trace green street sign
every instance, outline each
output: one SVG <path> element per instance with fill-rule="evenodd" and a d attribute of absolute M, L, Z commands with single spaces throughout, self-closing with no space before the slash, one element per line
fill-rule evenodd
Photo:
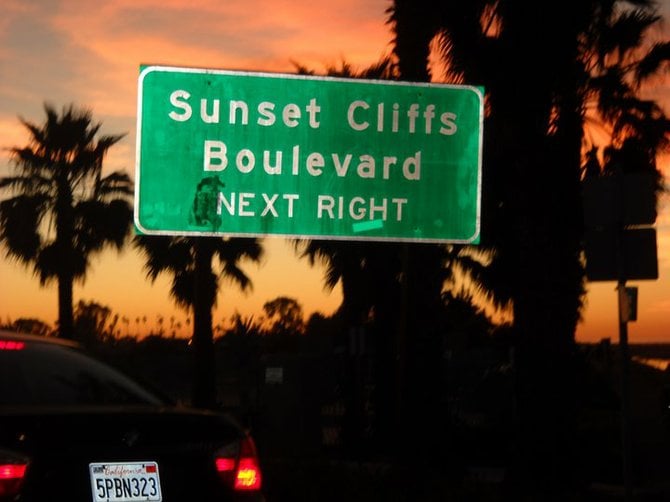
<path fill-rule="evenodd" d="M 137 230 L 143 234 L 184 235 L 280 236 L 327 239 L 354 239 L 419 242 L 478 243 L 480 228 L 480 212 L 483 91 L 478 87 L 240 72 L 205 69 L 146 66 L 139 70 L 135 218 Z"/>

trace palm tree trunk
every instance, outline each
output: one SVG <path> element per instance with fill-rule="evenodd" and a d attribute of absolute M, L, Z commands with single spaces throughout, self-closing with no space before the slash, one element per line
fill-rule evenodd
<path fill-rule="evenodd" d="M 520 8 L 514 11 L 518 30 L 507 41 L 509 85 L 498 97 L 497 110 L 502 117 L 515 115 L 516 130 L 508 131 L 518 142 L 505 152 L 511 175 L 511 186 L 517 188 L 513 201 L 514 213 L 512 229 L 515 233 L 518 266 L 516 291 L 514 297 L 514 326 L 517 334 L 516 375 L 519 445 L 522 490 L 526 492 L 566 497 L 576 487 L 575 428 L 574 335 L 578 317 L 581 287 L 579 256 L 578 224 L 575 220 L 579 160 L 578 140 L 573 129 L 577 124 L 577 110 L 568 110 L 567 105 L 575 106 L 575 97 L 566 92 L 572 83 L 577 37 L 569 20 L 529 24 L 525 20 L 526 13 Z M 541 36 L 540 28 L 547 31 L 546 38 L 554 40 L 552 33 L 567 32 L 560 44 L 548 48 L 542 64 L 533 65 L 534 85 L 525 87 L 523 97 L 518 92 L 528 79 L 528 61 L 517 55 Z M 568 101 L 559 111 L 561 121 L 554 136 L 546 134 L 555 98 L 565 95 Z M 569 82 L 558 82 L 557 74 Z"/>
<path fill-rule="evenodd" d="M 58 335 L 60 338 L 73 339 L 74 335 L 73 296 L 73 282 L 72 278 L 62 273 L 58 280 Z"/>
<path fill-rule="evenodd" d="M 74 339 L 73 298 L 74 260 L 74 229 L 73 198 L 66 167 L 61 166 L 57 175 L 56 226 L 56 240 L 55 244 L 58 250 L 58 255 L 61 262 L 60 269 L 58 273 L 58 307 L 59 311 L 58 328 L 59 336 L 63 338 Z"/>
<path fill-rule="evenodd" d="M 194 313 L 193 349 L 194 353 L 194 374 L 192 404 L 197 407 L 210 408 L 216 408 L 216 362 L 214 350 L 212 324 L 212 314 L 213 300 L 208 292 L 208 280 L 211 273 L 212 250 L 206 246 L 205 238 L 196 238 L 195 249 Z"/>

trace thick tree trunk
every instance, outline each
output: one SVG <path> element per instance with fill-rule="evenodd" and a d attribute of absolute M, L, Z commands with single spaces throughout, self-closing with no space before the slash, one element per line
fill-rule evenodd
<path fill-rule="evenodd" d="M 554 170 L 556 161 L 551 158 L 550 149 L 539 146 L 548 144 L 541 134 L 533 135 L 531 127 L 523 127 L 518 133 L 525 147 L 509 152 L 508 163 L 513 166 L 513 185 L 517 195 L 509 200 L 514 208 L 508 229 L 513 235 L 516 269 L 514 293 L 514 327 L 516 335 L 516 402 L 518 414 L 519 490 L 538 496 L 567 496 L 575 487 L 576 462 L 575 451 L 575 389 L 573 360 L 575 345 L 574 337 L 578 313 L 580 282 L 578 254 L 570 229 L 566 228 L 566 222 L 570 219 L 564 208 L 570 208 L 574 202 L 563 189 L 572 166 L 564 165 L 562 173 Z M 529 110 L 524 110 L 528 115 L 527 126 L 539 119 Z"/>
<path fill-rule="evenodd" d="M 574 306 L 570 306 L 566 300 L 565 282 L 555 280 L 555 274 L 542 272 L 542 266 L 551 267 L 544 260 L 553 258 L 545 243 L 522 244 L 522 257 L 529 263 L 534 263 L 535 274 L 528 270 L 520 273 L 519 282 L 520 289 L 515 299 L 515 319 L 514 326 L 517 334 L 516 369 L 516 400 L 518 415 L 519 451 L 522 455 L 519 474 L 525 491 L 529 490 L 537 495 L 555 494 L 569 494 L 577 485 L 576 428 L 576 388 L 574 364 L 575 348 L 574 336 L 575 326 L 571 319 L 574 315 Z"/>

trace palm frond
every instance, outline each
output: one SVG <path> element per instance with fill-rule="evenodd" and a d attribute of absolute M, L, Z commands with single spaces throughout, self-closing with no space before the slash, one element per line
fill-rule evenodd
<path fill-rule="evenodd" d="M 193 307 L 194 303 L 194 274 L 192 269 L 184 269 L 186 270 L 175 271 L 171 285 L 170 293 L 170 297 L 174 299 L 177 306 L 187 309 Z"/>
<path fill-rule="evenodd" d="M 657 15 L 648 13 L 645 9 L 634 9 L 634 10 L 622 12 L 614 21 L 610 27 L 609 34 L 611 38 L 612 50 L 616 49 L 622 55 L 627 53 L 633 49 L 640 47 L 646 31 L 662 18 Z"/>
<path fill-rule="evenodd" d="M 46 199 L 40 196 L 21 195 L 16 197 L 0 201 L 0 241 L 6 245 L 7 256 L 16 258 L 24 263 L 28 263 L 36 259 L 41 243 L 41 238 L 38 230 L 45 213 Z"/>
<path fill-rule="evenodd" d="M 79 203 L 75 206 L 76 224 L 77 231 L 75 236 L 79 247 L 87 252 L 96 252 L 100 251 L 109 245 L 113 245 L 119 250 L 123 247 L 132 227 L 132 208 L 128 201 L 117 199 L 107 202 L 100 200 L 90 199 Z"/>
<path fill-rule="evenodd" d="M 637 64 L 635 68 L 636 77 L 638 81 L 643 81 L 662 72 L 666 68 L 667 68 L 670 61 L 670 41 L 656 43 Z"/>
<path fill-rule="evenodd" d="M 258 239 L 254 238 L 236 237 L 237 238 L 219 239 L 213 240 L 212 244 L 216 255 L 221 262 L 228 262 L 235 263 L 241 260 L 249 260 L 255 262 L 259 262 L 262 258 L 264 254 L 263 248 Z"/>
<path fill-rule="evenodd" d="M 120 171 L 115 171 L 100 179 L 97 185 L 97 191 L 100 197 L 104 198 L 112 196 L 132 196 L 134 193 L 134 185 L 133 180 L 129 177 L 127 173 Z"/>
<path fill-rule="evenodd" d="M 69 277 L 71 280 L 83 278 L 90 264 L 88 256 L 80 252 L 76 249 L 68 247 L 57 241 L 52 241 L 40 249 L 39 253 L 34 265 L 35 273 L 39 276 L 41 285 L 45 285 L 55 280 L 60 280 L 65 277 Z"/>
<path fill-rule="evenodd" d="M 0 190 L 5 189 L 15 194 L 36 195 L 40 195 L 47 196 L 53 189 L 53 180 L 36 175 L 32 176 L 19 175 L 21 176 L 11 176 L 0 178 Z"/>
<path fill-rule="evenodd" d="M 161 273 L 174 273 L 175 276 L 181 271 L 193 268 L 192 244 L 185 238 L 178 238 L 167 236 L 155 236 L 139 235 L 134 239 L 133 244 L 145 258 L 145 269 L 149 278 L 154 282 Z"/>

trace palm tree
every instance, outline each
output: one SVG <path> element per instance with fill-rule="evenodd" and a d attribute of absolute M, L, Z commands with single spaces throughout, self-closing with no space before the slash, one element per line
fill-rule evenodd
<path fill-rule="evenodd" d="M 583 94 L 588 112 L 587 118 L 606 128 L 610 144 L 600 148 L 605 167 L 600 169 L 600 174 L 607 174 L 619 170 L 623 172 L 646 171 L 655 178 L 658 193 L 662 187 L 662 180 L 657 164 L 657 155 L 670 149 L 669 122 L 666 114 L 655 101 L 640 98 L 639 91 L 644 84 L 656 78 L 670 59 L 670 40 L 647 44 L 648 34 L 662 19 L 653 11 L 641 8 L 629 11 L 602 10 L 592 23 L 593 27 L 589 34 L 588 50 L 582 58 L 589 77 L 587 86 Z M 595 141 L 588 138 L 587 147 L 596 152 L 600 149 Z M 601 162 L 596 155 L 597 166 Z"/>
<path fill-rule="evenodd" d="M 359 241 L 317 240 L 296 240 L 294 244 L 301 257 L 307 257 L 312 265 L 318 261 L 326 265 L 325 286 L 330 289 L 341 283 L 343 300 L 337 313 L 348 328 L 355 328 L 365 325 L 377 332 L 378 392 L 385 397 L 377 405 L 384 408 L 380 416 L 388 421 L 385 432 L 391 433 L 403 413 L 418 404 L 424 405 L 436 395 L 431 386 L 436 380 L 427 376 L 424 371 L 436 368 L 440 361 L 431 366 L 427 360 L 440 354 L 440 320 L 444 306 L 443 288 L 453 286 L 456 269 L 466 277 L 475 288 L 485 292 L 494 305 L 501 308 L 509 302 L 503 288 L 493 288 L 490 280 L 493 270 L 488 271 L 487 257 L 462 245 L 402 244 Z M 327 76 L 335 77 L 396 80 L 400 77 L 399 68 L 390 57 L 384 57 L 375 64 L 358 71 L 344 60 L 339 67 L 331 66 L 326 69 Z M 299 73 L 311 75 L 315 72 L 296 64 Z M 414 402 L 408 405 L 403 404 L 404 394 L 413 396 Z M 415 80 L 421 80 L 428 75 L 427 70 Z M 412 367 L 405 371 L 405 362 Z"/>
<path fill-rule="evenodd" d="M 607 0 L 578 1 L 553 5 L 540 2 L 518 2 L 511 0 L 476 0 L 469 2 L 418 0 L 395 0 L 388 14 L 394 33 L 394 49 L 403 79 L 427 79 L 426 63 L 431 41 L 438 42 L 451 81 L 484 85 L 487 92 L 487 115 L 485 127 L 482 242 L 493 249 L 497 274 L 513 301 L 515 331 L 517 335 L 518 405 L 531 467 L 540 465 L 535 459 L 552 448 L 556 462 L 529 478 L 539 481 L 567 479 L 570 422 L 575 406 L 570 361 L 584 293 L 581 258 L 582 234 L 580 184 L 584 131 L 589 102 L 595 97 L 599 118 L 613 125 L 613 139 L 619 147 L 631 134 L 645 141 L 648 160 L 655 157 L 667 136 L 667 119 L 657 108 L 636 98 L 638 79 L 655 73 L 668 58 L 668 44 L 659 44 L 637 59 L 629 57 L 641 49 L 646 30 L 658 21 L 652 2 L 643 0 L 628 4 Z M 534 56 L 540 43 L 542 57 Z"/>
<path fill-rule="evenodd" d="M 403 277 L 408 271 L 403 269 L 403 254 L 407 253 L 407 246 L 396 246 L 386 243 L 321 240 L 295 240 L 294 245 L 303 257 L 307 257 L 312 265 L 318 260 L 326 264 L 326 287 L 332 289 L 341 281 L 344 301 L 339 311 L 350 324 L 359 324 L 367 318 L 371 310 L 397 312 L 397 305 L 382 307 L 383 303 L 399 296 Z M 490 282 L 491 274 L 486 272 L 486 256 L 458 245 L 425 245 L 410 247 L 414 253 L 413 260 L 415 267 L 423 266 L 423 271 L 414 270 L 413 275 L 420 278 L 410 296 L 416 299 L 416 305 L 425 305 L 428 296 L 434 304 L 441 303 L 442 287 L 453 279 L 453 269 L 458 268 L 472 281 L 474 287 L 484 292 L 496 307 L 502 308 L 508 304 L 508 298 L 502 287 L 497 291 Z M 399 58 L 400 67 L 391 57 L 385 56 L 373 65 L 359 70 L 344 61 L 338 66 L 326 67 L 326 75 L 333 77 L 391 80 L 399 79 L 404 59 Z M 296 63 L 297 73 L 313 75 L 314 71 Z M 428 71 L 424 65 L 424 71 L 415 80 L 427 79 Z M 431 289 L 426 286 L 427 277 L 434 278 Z M 422 309 L 417 318 L 422 317 L 426 312 Z"/>
<path fill-rule="evenodd" d="M 216 306 L 221 278 L 228 278 L 235 282 L 243 291 L 252 287 L 250 279 L 239 266 L 241 260 L 259 261 L 263 253 L 260 243 L 254 238 L 179 237 L 161 236 L 138 236 L 134 242 L 146 258 L 146 268 L 148 277 L 153 281 L 162 273 L 172 274 L 172 284 L 170 294 L 178 306 L 193 309 L 193 334 L 192 339 L 195 367 L 192 402 L 196 406 L 212 408 L 216 403 L 216 371 L 213 338 L 213 327 L 212 310 Z M 218 265 L 218 272 L 213 269 L 215 260 Z"/>
<path fill-rule="evenodd" d="M 10 191 L 14 195 L 0 202 L 0 241 L 5 244 L 8 256 L 26 265 L 31 265 L 43 286 L 54 280 L 58 282 L 58 332 L 61 337 L 73 337 L 73 281 L 84 281 L 90 265 L 90 258 L 110 245 L 120 250 L 124 245 L 132 227 L 132 209 L 129 199 L 133 192 L 133 183 L 127 174 L 117 170 L 103 177 L 103 161 L 109 149 L 125 135 L 110 135 L 98 136 L 102 124 L 93 122 L 91 112 L 71 105 L 63 108 L 61 115 L 51 106 L 45 103 L 46 120 L 41 126 L 19 119 L 31 135 L 28 146 L 11 148 L 12 161 L 17 173 L 0 179 L 0 190 Z"/>
<path fill-rule="evenodd" d="M 320 261 L 326 265 L 325 287 L 332 290 L 341 280 L 343 294 L 343 302 L 339 309 L 339 314 L 349 326 L 359 326 L 367 319 L 371 311 L 375 308 L 378 318 L 381 311 L 379 301 L 373 291 L 376 286 L 379 292 L 384 292 L 386 296 L 392 294 L 388 289 L 397 290 L 391 283 L 395 282 L 392 278 L 398 275 L 399 270 L 396 257 L 397 249 L 389 245 L 358 241 L 312 240 L 301 239 L 293 241 L 296 251 L 303 257 L 308 258 L 311 266 Z M 326 74 L 331 77 L 377 79 L 397 79 L 397 70 L 391 58 L 387 56 L 380 59 L 377 63 L 360 70 L 354 68 L 344 60 L 339 66 L 330 66 L 326 68 Z M 314 71 L 295 62 L 297 73 L 313 75 Z M 376 276 L 372 269 L 375 264 L 379 265 L 376 270 L 384 270 L 386 278 Z"/>
<path fill-rule="evenodd" d="M 638 98 L 641 83 L 657 75 L 669 58 L 670 42 L 659 42 L 646 49 L 647 32 L 660 21 L 653 2 L 645 0 L 633 2 L 633 8 L 622 8 L 625 2 L 592 0 L 562 5 L 553 10 L 512 1 L 477 0 L 470 2 L 439 2 L 432 0 L 395 0 L 388 11 L 394 34 L 394 49 L 401 78 L 408 80 L 429 79 L 428 56 L 432 42 L 436 40 L 446 65 L 448 81 L 485 84 L 489 112 L 486 125 L 486 148 L 484 205 L 495 209 L 484 213 L 509 219 L 521 185 L 551 188 L 550 193 L 558 191 L 560 195 L 550 202 L 563 202 L 567 192 L 577 193 L 582 152 L 590 147 L 584 141 L 585 122 L 592 117 L 611 125 L 612 147 L 619 148 L 631 137 L 644 143 L 647 161 L 654 171 L 656 154 L 667 147 L 667 118 L 657 104 Z M 498 258 L 504 254 L 501 244 L 509 237 L 509 224 L 500 224 L 502 220 L 487 218 L 483 234 L 484 244 L 496 244 Z M 542 40 L 548 56 L 529 66 L 531 41 Z M 579 228 L 579 203 L 571 216 L 567 228 Z M 531 145 L 538 145 L 539 161 L 532 160 Z M 542 23 L 526 21 L 535 12 Z M 520 264 L 516 264 L 509 279 L 513 281 Z M 568 178 L 563 187 L 556 175 Z M 534 82 L 532 86 L 523 86 L 523 79 Z M 534 166 L 542 164 L 550 167 L 540 170 Z M 556 167 L 549 166 L 549 161 L 555 158 Z M 527 141 L 532 133 L 536 139 Z"/>

